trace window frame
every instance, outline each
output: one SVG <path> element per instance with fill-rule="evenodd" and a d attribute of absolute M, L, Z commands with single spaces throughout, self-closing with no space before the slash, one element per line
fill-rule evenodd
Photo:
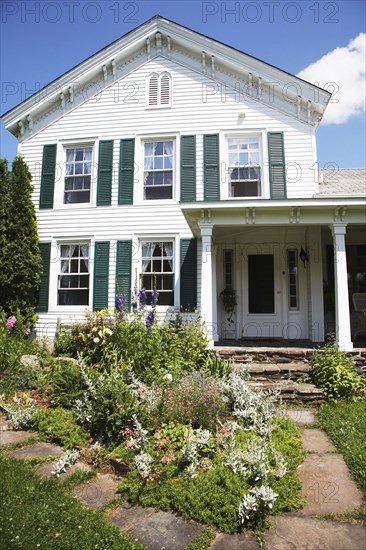
<path fill-rule="evenodd" d="M 136 138 L 136 149 L 139 148 L 138 158 L 139 160 L 139 166 L 143 168 L 139 170 L 135 174 L 139 182 L 138 188 L 134 198 L 134 204 L 145 205 L 161 205 L 177 203 L 178 190 L 180 185 L 180 173 L 179 169 L 180 163 L 180 155 L 178 134 L 154 134 L 148 135 L 145 134 Z M 145 142 L 172 141 L 173 145 L 172 164 L 173 177 L 172 178 L 172 198 L 162 199 L 144 199 L 144 193 L 145 153 Z"/>
<path fill-rule="evenodd" d="M 145 107 L 147 109 L 158 109 L 171 108 L 172 104 L 172 77 L 169 72 L 164 70 L 160 73 L 155 71 L 149 74 L 147 78 L 146 92 Z M 151 80 L 153 77 L 157 77 L 157 105 L 150 104 L 150 90 Z M 167 76 L 169 81 L 169 99 L 168 103 L 162 103 L 162 81 L 164 76 Z"/>
<path fill-rule="evenodd" d="M 67 238 L 60 237 L 52 239 L 51 246 L 51 250 L 49 284 L 49 311 L 62 312 L 74 312 L 82 314 L 84 313 L 86 309 L 92 309 L 93 305 L 94 264 L 94 251 L 95 237 L 83 235 L 79 237 Z M 58 279 L 61 272 L 61 245 L 76 245 L 83 245 L 87 244 L 89 247 L 89 301 L 88 305 L 58 305 Z"/>
<path fill-rule="evenodd" d="M 227 249 L 223 249 L 223 274 L 224 286 L 223 284 L 224 289 L 235 290 L 235 282 L 234 277 L 235 273 L 234 256 L 234 251 L 231 247 L 230 249 L 226 248 Z M 230 264 L 230 274 L 227 268 Z M 228 278 L 231 278 L 231 282 L 228 284 Z M 231 256 L 228 261 L 227 256 Z"/>
<path fill-rule="evenodd" d="M 62 140 L 57 148 L 55 186 L 55 203 L 54 208 L 59 209 L 73 209 L 89 207 L 95 205 L 96 201 L 97 180 L 98 172 L 98 158 L 99 140 L 96 138 L 88 138 L 84 139 Z M 66 167 L 67 149 L 87 148 L 88 147 L 92 147 L 91 170 L 90 193 L 89 202 L 71 203 L 65 203 L 64 200 L 65 189 Z"/>
<path fill-rule="evenodd" d="M 138 257 L 138 265 L 136 266 L 137 278 L 137 283 L 138 289 L 142 289 L 141 280 L 143 275 L 142 266 L 142 247 L 144 243 L 162 243 L 167 242 L 172 243 L 173 249 L 173 269 L 174 267 L 173 276 L 173 292 L 174 296 L 173 301 L 173 305 L 165 305 L 157 304 L 157 311 L 165 312 L 171 310 L 176 310 L 180 300 L 179 291 L 179 286 L 177 283 L 179 276 L 179 263 L 177 243 L 177 237 L 170 235 L 142 236 L 138 236 L 136 243 L 138 247 L 139 254 Z"/>
<path fill-rule="evenodd" d="M 221 165 L 221 183 L 220 190 L 222 199 L 233 201 L 244 201 L 270 198 L 269 174 L 268 163 L 264 161 L 268 158 L 268 151 L 266 135 L 266 131 L 263 129 L 253 129 L 255 130 L 225 131 L 221 135 L 220 144 L 220 148 L 223 152 L 223 158 L 224 160 Z M 230 193 L 229 168 L 229 140 L 234 139 L 239 141 L 240 138 L 252 138 L 250 137 L 259 139 L 259 156 L 260 178 L 260 194 L 252 196 L 233 197 Z"/>
<path fill-rule="evenodd" d="M 297 248 L 287 248 L 286 253 L 286 263 L 287 285 L 287 298 L 288 310 L 291 312 L 296 312 L 300 310 L 299 273 L 299 254 Z M 291 282 L 291 278 L 293 274 L 290 271 L 290 253 L 294 254 L 295 265 L 296 273 L 294 274 L 295 280 L 294 282 Z M 296 306 L 291 306 L 291 297 L 295 295 L 296 301 Z M 295 288 L 295 294 L 291 294 L 291 288 Z"/>

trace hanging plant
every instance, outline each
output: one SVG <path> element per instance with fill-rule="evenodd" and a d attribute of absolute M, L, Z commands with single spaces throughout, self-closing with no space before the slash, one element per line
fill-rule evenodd
<path fill-rule="evenodd" d="M 230 324 L 234 323 L 233 316 L 233 315 L 235 311 L 235 307 L 237 306 L 236 295 L 236 291 L 233 289 L 226 288 L 220 293 L 220 297 L 221 295 L 223 299 L 223 306 L 225 311 L 228 315 L 227 319 Z"/>

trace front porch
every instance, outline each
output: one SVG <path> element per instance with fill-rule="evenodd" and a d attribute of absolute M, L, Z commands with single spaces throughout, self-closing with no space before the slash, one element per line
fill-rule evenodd
<path fill-rule="evenodd" d="M 250 207 L 235 203 L 216 204 L 206 209 L 186 206 L 183 210 L 193 232 L 198 238 L 199 305 L 201 315 L 205 322 L 211 343 L 227 340 L 248 342 L 257 340 L 262 347 L 265 341 L 278 342 L 273 347 L 277 347 L 287 341 L 305 341 L 312 347 L 324 341 L 327 335 L 334 332 L 339 349 L 350 352 L 364 336 L 357 326 L 352 303 L 353 293 L 366 293 L 366 243 L 363 211 L 359 204 L 347 210 L 347 218 L 345 208 L 335 208 L 334 203 L 304 201 L 302 206 L 290 207 L 285 202 L 273 204 L 278 201 L 263 202 Z M 225 302 L 223 293 L 231 293 L 231 309 Z M 353 255 L 350 262 L 350 247 Z"/>

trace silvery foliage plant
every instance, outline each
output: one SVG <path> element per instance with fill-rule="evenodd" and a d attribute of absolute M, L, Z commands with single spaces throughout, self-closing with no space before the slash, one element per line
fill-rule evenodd
<path fill-rule="evenodd" d="M 197 476 L 196 469 L 198 465 L 204 469 L 208 469 L 212 468 L 212 463 L 204 458 L 200 460 L 200 452 L 209 444 L 212 433 L 208 430 L 200 428 L 194 431 L 191 426 L 188 429 L 183 449 L 183 458 L 188 464 L 186 471 L 189 477 L 193 478 Z"/>
<path fill-rule="evenodd" d="M 151 412 L 156 406 L 158 402 L 159 398 L 158 394 L 148 387 L 136 377 L 132 369 L 129 369 L 126 373 L 128 383 L 128 387 L 132 392 L 135 396 L 139 404 L 143 404 L 147 411 L 147 412 Z"/>
<path fill-rule="evenodd" d="M 104 384 L 108 384 L 112 385 L 123 377 L 122 373 L 117 370 L 113 370 L 110 374 L 101 373 L 95 381 L 94 381 L 87 366 L 84 361 L 81 353 L 78 353 L 78 362 L 83 382 L 86 388 L 81 398 L 76 400 L 74 406 L 73 411 L 77 420 L 83 424 L 90 424 L 92 420 L 93 410 L 93 401 L 96 397 L 98 389 Z"/>
<path fill-rule="evenodd" d="M 260 508 L 267 508 L 272 509 L 274 503 L 278 495 L 267 485 L 262 485 L 262 486 L 253 488 L 249 493 L 245 495 L 240 503 L 238 513 L 239 519 L 239 523 L 243 524 L 249 519 L 251 514 L 256 511 Z"/>
<path fill-rule="evenodd" d="M 51 474 L 57 477 L 62 473 L 66 471 L 66 469 L 74 464 L 79 458 L 81 453 L 76 449 L 68 450 L 61 456 L 52 469 Z"/>
<path fill-rule="evenodd" d="M 154 459 L 149 453 L 142 451 L 137 455 L 136 454 L 135 460 L 136 466 L 142 478 L 148 478 L 151 472 L 152 466 Z"/>
<path fill-rule="evenodd" d="M 282 456 L 275 448 L 272 441 L 272 432 L 277 428 L 274 419 L 278 412 L 279 391 L 266 392 L 260 391 L 254 391 L 248 386 L 249 374 L 245 367 L 239 367 L 232 371 L 222 382 L 222 391 L 230 406 L 235 417 L 244 422 L 245 429 L 253 432 L 258 439 L 249 439 L 246 448 L 237 446 L 235 438 L 236 430 L 232 430 L 225 446 L 225 453 L 223 457 L 223 464 L 229 467 L 236 473 L 249 474 L 250 483 L 262 482 L 263 486 L 254 488 L 250 493 L 244 496 L 239 506 L 239 522 L 243 523 L 260 507 L 271 508 L 277 496 L 268 485 L 268 477 L 270 473 L 277 476 L 282 476 L 286 474 L 286 467 Z M 270 457 L 274 458 L 275 466 L 271 464 Z"/>
<path fill-rule="evenodd" d="M 37 411 L 36 402 L 31 399 L 27 399 L 27 404 L 24 404 L 24 401 L 20 397 L 15 396 L 12 403 L 6 403 L 4 395 L 0 395 L 0 407 L 5 413 L 9 421 L 10 427 L 15 430 L 20 430 L 28 427 L 31 419 Z"/>

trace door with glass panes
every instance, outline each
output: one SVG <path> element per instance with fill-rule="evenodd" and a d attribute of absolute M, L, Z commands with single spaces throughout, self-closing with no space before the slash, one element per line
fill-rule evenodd
<path fill-rule="evenodd" d="M 280 260 L 278 252 L 260 252 L 248 250 L 244 252 L 243 256 L 242 277 L 242 299 L 243 325 L 242 336 L 245 338 L 277 338 L 282 337 L 283 333 L 281 273 L 279 264 Z"/>

